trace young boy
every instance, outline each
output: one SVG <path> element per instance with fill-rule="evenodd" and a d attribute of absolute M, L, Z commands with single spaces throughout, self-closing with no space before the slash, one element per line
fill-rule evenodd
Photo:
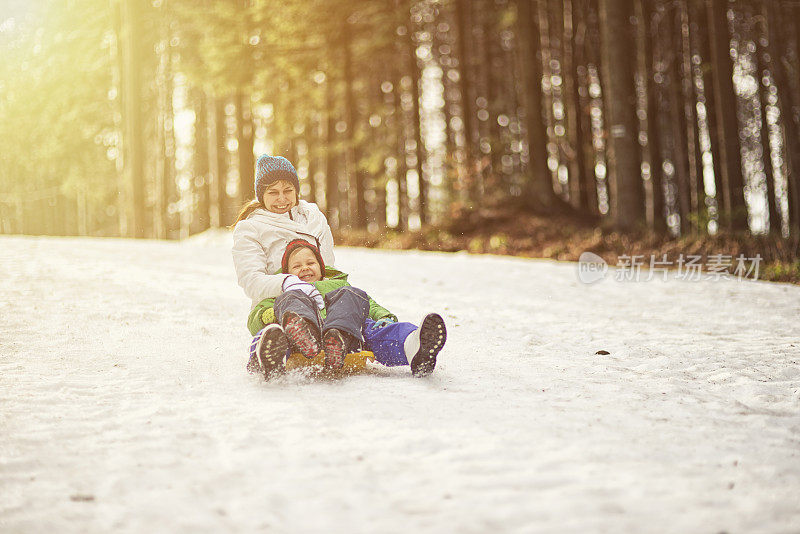
<path fill-rule="evenodd" d="M 256 334 L 251 347 L 251 359 L 247 369 L 263 372 L 267 377 L 284 366 L 286 351 L 290 347 L 313 359 L 319 352 L 321 338 L 325 353 L 325 366 L 333 368 L 341 368 L 346 354 L 362 347 L 373 352 L 378 362 L 388 366 L 410 365 L 414 376 L 426 376 L 432 372 L 436 363 L 436 357 L 446 341 L 446 331 L 443 319 L 437 314 L 427 314 L 419 328 L 410 323 L 397 322 L 397 317 L 374 301 L 363 291 L 348 284 L 347 274 L 330 267 L 326 267 L 319 251 L 314 245 L 301 239 L 288 243 L 282 259 L 282 272 L 288 274 L 283 283 L 283 292 L 276 298 L 262 300 L 251 312 L 248 322 L 251 333 Z"/>

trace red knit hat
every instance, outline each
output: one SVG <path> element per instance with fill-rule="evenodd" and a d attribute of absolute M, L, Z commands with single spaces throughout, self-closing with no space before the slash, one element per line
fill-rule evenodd
<path fill-rule="evenodd" d="M 308 248 L 313 252 L 320 265 L 320 272 L 324 277 L 325 269 L 325 265 L 320 252 L 316 246 L 302 239 L 295 239 L 288 244 L 283 255 L 281 263 L 283 273 L 288 273 L 289 256 L 296 250 L 300 248 Z"/>

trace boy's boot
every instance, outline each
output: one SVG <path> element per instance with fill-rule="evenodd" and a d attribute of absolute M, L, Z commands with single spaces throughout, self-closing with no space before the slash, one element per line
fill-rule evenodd
<path fill-rule="evenodd" d="M 315 358 L 320 352 L 319 342 L 310 324 L 300 316 L 290 312 L 288 312 L 284 315 L 283 328 L 292 348 L 300 351 L 306 358 L 311 359 Z"/>
<path fill-rule="evenodd" d="M 412 373 L 416 377 L 422 377 L 431 373 L 435 369 L 437 355 L 444 346 L 446 339 L 446 330 L 444 321 L 440 315 L 433 313 L 425 316 L 418 329 L 411 333 L 404 342 L 404 350 L 410 364 Z"/>
<path fill-rule="evenodd" d="M 325 367 L 336 369 L 341 369 L 344 363 L 345 356 L 348 350 L 348 341 L 349 335 L 334 328 L 327 331 L 323 337 L 323 341 L 325 356 Z"/>
<path fill-rule="evenodd" d="M 260 331 L 254 338 L 250 348 L 250 360 L 247 367 L 250 372 L 258 372 L 264 375 L 265 379 L 270 378 L 284 369 L 285 358 L 288 347 L 288 342 L 282 328 L 276 324 L 269 324 Z"/>

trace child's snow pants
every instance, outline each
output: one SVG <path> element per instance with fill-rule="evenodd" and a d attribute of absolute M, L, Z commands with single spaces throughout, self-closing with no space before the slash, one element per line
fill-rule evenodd
<path fill-rule="evenodd" d="M 327 311 L 325 319 L 321 319 L 315 300 L 299 290 L 286 291 L 277 297 L 274 304 L 275 316 L 279 324 L 283 324 L 284 314 L 291 312 L 309 321 L 316 328 L 316 332 L 322 336 L 329 330 L 334 328 L 349 334 L 360 343 L 364 350 L 373 352 L 378 362 L 387 366 L 409 365 L 403 346 L 405 340 L 417 327 L 410 323 L 393 323 L 375 329 L 375 321 L 369 318 L 369 298 L 363 290 L 349 286 L 343 286 L 324 295 L 325 307 Z"/>
<path fill-rule="evenodd" d="M 334 328 L 347 333 L 360 342 L 364 341 L 360 330 L 369 310 L 369 299 L 364 291 L 350 286 L 343 286 L 328 293 L 323 297 L 327 313 L 325 318 L 321 319 L 315 300 L 299 290 L 285 291 L 276 298 L 274 306 L 275 316 L 278 323 L 283 325 L 286 314 L 291 312 L 305 319 L 315 327 L 317 335 L 321 337 L 329 330 Z"/>
<path fill-rule="evenodd" d="M 410 365 L 404 350 L 404 341 L 413 331 L 417 330 L 417 326 L 411 323 L 405 322 L 391 323 L 385 326 L 376 328 L 372 319 L 366 318 L 363 326 L 364 348 L 374 353 L 377 362 L 387 366 L 395 366 Z"/>

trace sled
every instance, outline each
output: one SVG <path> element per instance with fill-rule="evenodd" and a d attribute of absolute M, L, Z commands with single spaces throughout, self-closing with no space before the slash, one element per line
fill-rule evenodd
<path fill-rule="evenodd" d="M 300 353 L 292 353 L 287 359 L 285 363 L 285 370 L 289 371 L 297 369 L 307 369 L 313 371 L 323 371 L 327 373 L 338 374 L 353 374 L 363 372 L 367 370 L 367 362 L 375 362 L 375 357 L 372 351 L 362 351 L 351 353 L 345 355 L 344 363 L 341 369 L 335 370 L 325 368 L 324 364 L 325 352 L 321 351 L 314 359 L 309 359 L 305 357 Z"/>

